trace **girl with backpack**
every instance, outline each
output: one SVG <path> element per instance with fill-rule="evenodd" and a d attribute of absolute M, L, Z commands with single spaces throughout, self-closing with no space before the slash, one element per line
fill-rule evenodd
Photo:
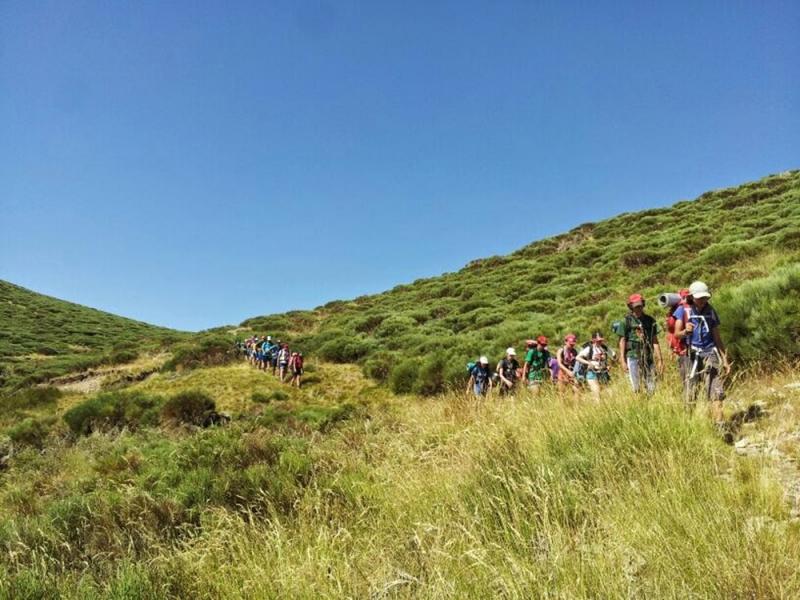
<path fill-rule="evenodd" d="M 289 349 L 288 344 L 283 344 L 281 348 L 278 353 L 277 358 L 279 371 L 278 376 L 280 381 L 284 383 L 289 362 L 291 355 Z"/>
<path fill-rule="evenodd" d="M 604 338 L 600 332 L 594 332 L 591 343 L 583 348 L 576 356 L 575 360 L 586 367 L 586 380 L 589 387 L 595 400 L 600 401 L 601 385 L 607 385 L 610 381 L 610 377 L 608 371 L 608 353 Z"/>
<path fill-rule="evenodd" d="M 578 352 L 576 347 L 577 337 L 575 334 L 568 334 L 564 339 L 564 345 L 557 351 L 556 358 L 559 366 L 558 375 L 558 387 L 561 392 L 568 386 L 571 386 L 575 395 L 579 394 L 579 388 L 577 379 L 573 372 L 575 365 Z"/>
<path fill-rule="evenodd" d="M 301 382 L 301 377 L 303 373 L 303 366 L 304 362 L 302 353 L 298 352 L 293 352 L 289 365 L 292 375 L 290 385 L 300 388 Z"/>

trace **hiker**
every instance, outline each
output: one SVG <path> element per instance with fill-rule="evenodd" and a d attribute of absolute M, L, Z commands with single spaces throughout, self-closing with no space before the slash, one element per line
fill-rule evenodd
<path fill-rule="evenodd" d="M 701 281 L 694 281 L 688 289 L 692 299 L 692 305 L 679 307 L 675 312 L 675 337 L 687 340 L 690 365 L 689 372 L 685 380 L 684 395 L 687 409 L 693 409 L 699 381 L 704 380 L 706 397 L 711 403 L 711 417 L 717 425 L 723 424 L 723 414 L 722 403 L 724 396 L 724 391 L 722 378 L 730 373 L 730 367 L 724 345 L 719 332 L 720 318 L 709 302 L 711 295 L 707 285 Z"/>
<path fill-rule="evenodd" d="M 488 395 L 492 388 L 492 377 L 487 356 L 481 356 L 477 363 L 473 364 L 470 370 L 470 376 L 467 388 L 467 395 L 472 391 L 475 397 L 483 397 Z"/>
<path fill-rule="evenodd" d="M 284 343 L 281 347 L 277 354 L 278 372 L 278 377 L 281 382 L 285 381 L 288 366 L 291 355 L 288 344 Z"/>
<path fill-rule="evenodd" d="M 619 360 L 623 371 L 628 373 L 633 392 L 638 393 L 642 388 L 642 382 L 648 395 L 654 394 L 656 383 L 656 373 L 660 374 L 663 369 L 662 357 L 658 338 L 659 328 L 654 318 L 644 312 L 645 300 L 639 293 L 629 296 L 627 305 L 630 312 L 625 316 L 624 321 L 615 323 L 614 328 L 619 338 Z"/>
<path fill-rule="evenodd" d="M 675 314 L 679 307 L 685 308 L 681 313 L 681 319 L 685 328 L 688 316 L 693 300 L 688 288 L 683 288 L 678 293 L 674 304 L 670 305 L 667 296 L 676 296 L 673 294 L 663 294 L 664 304 L 668 309 L 665 325 L 666 326 L 667 340 L 672 355 L 676 358 L 681 384 L 685 385 L 686 378 L 690 368 L 690 362 L 688 350 L 687 339 L 676 335 L 676 327 L 677 319 Z"/>
<path fill-rule="evenodd" d="M 277 340 L 279 341 L 270 348 L 270 354 L 269 359 L 271 368 L 271 372 L 274 377 L 278 366 L 278 356 L 282 346 L 281 340 Z"/>
<path fill-rule="evenodd" d="M 513 395 L 515 386 L 518 376 L 518 370 L 520 366 L 516 358 L 516 353 L 513 347 L 509 347 L 506 351 L 506 356 L 498 363 L 496 371 L 500 382 L 500 392 L 501 396 L 508 395 Z"/>
<path fill-rule="evenodd" d="M 562 391 L 570 384 L 575 395 L 579 392 L 578 381 L 574 373 L 576 358 L 578 351 L 576 348 L 577 338 L 575 334 L 569 333 L 564 339 L 564 345 L 556 352 L 556 358 L 559 368 L 557 380 L 559 390 Z"/>
<path fill-rule="evenodd" d="M 524 364 L 523 377 L 527 382 L 528 388 L 533 394 L 538 394 L 541 387 L 546 381 L 549 369 L 550 352 L 547 349 L 548 340 L 546 336 L 540 335 L 535 339 L 535 345 L 527 351 Z"/>
<path fill-rule="evenodd" d="M 254 336 L 251 342 L 249 356 L 249 361 L 251 365 L 255 366 L 257 361 L 257 347 L 259 343 L 259 336 Z"/>
<path fill-rule="evenodd" d="M 289 363 L 289 367 L 292 374 L 290 385 L 295 386 L 299 389 L 301 385 L 301 377 L 303 373 L 303 366 L 304 364 L 302 352 L 293 352 Z"/>
<path fill-rule="evenodd" d="M 261 359 L 259 367 L 262 370 L 266 370 L 269 364 L 270 360 L 272 344 L 272 339 L 270 335 L 267 335 L 264 341 L 261 345 Z"/>
<path fill-rule="evenodd" d="M 576 377 L 585 378 L 593 396 L 596 401 L 600 401 L 601 387 L 607 385 L 610 381 L 610 376 L 608 370 L 608 361 L 610 353 L 608 348 L 605 344 L 605 340 L 600 332 L 595 332 L 592 336 L 591 342 L 585 345 L 581 351 L 575 356 L 576 365 L 580 365 L 583 367 L 576 373 Z"/>

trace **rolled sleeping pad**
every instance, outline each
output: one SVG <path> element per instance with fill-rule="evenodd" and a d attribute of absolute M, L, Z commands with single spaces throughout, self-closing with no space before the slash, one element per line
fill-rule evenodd
<path fill-rule="evenodd" d="M 658 303 L 662 308 L 673 307 L 677 306 L 681 301 L 681 296 L 676 293 L 664 293 L 658 296 Z"/>

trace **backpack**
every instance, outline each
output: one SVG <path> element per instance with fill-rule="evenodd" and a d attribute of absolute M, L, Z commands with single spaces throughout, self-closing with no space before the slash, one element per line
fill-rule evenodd
<path fill-rule="evenodd" d="M 472 375 L 475 367 L 476 367 L 477 363 L 472 361 L 471 361 L 469 362 L 468 362 L 466 367 L 469 374 Z"/>
<path fill-rule="evenodd" d="M 682 319 L 685 328 L 688 318 L 688 312 L 691 306 L 682 302 L 671 308 L 665 323 L 667 334 L 667 341 L 674 355 L 682 356 L 687 353 L 687 344 L 685 338 L 678 338 L 674 336 L 677 319 L 673 316 L 678 307 L 683 306 L 684 310 Z"/>
<path fill-rule="evenodd" d="M 294 369 L 299 371 L 303 369 L 303 357 L 299 355 L 298 355 L 294 357 L 293 365 Z"/>
<path fill-rule="evenodd" d="M 576 360 L 574 363 L 573 373 L 576 379 L 579 381 L 585 380 L 588 370 L 588 366 Z M 601 347 L 608 357 L 612 356 L 606 344 L 601 344 Z M 584 344 L 578 354 L 583 351 L 583 350 L 592 346 L 592 342 L 590 341 Z"/>

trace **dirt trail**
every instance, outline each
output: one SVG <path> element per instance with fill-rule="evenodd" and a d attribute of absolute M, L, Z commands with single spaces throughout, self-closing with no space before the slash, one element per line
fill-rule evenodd
<path fill-rule="evenodd" d="M 109 367 L 103 367 L 66 375 L 52 379 L 48 384 L 56 387 L 65 392 L 85 394 L 99 392 L 107 382 L 131 383 L 144 380 L 156 372 L 163 365 L 167 358 L 168 354 L 159 354 L 152 356 L 146 356 L 128 364 Z"/>

